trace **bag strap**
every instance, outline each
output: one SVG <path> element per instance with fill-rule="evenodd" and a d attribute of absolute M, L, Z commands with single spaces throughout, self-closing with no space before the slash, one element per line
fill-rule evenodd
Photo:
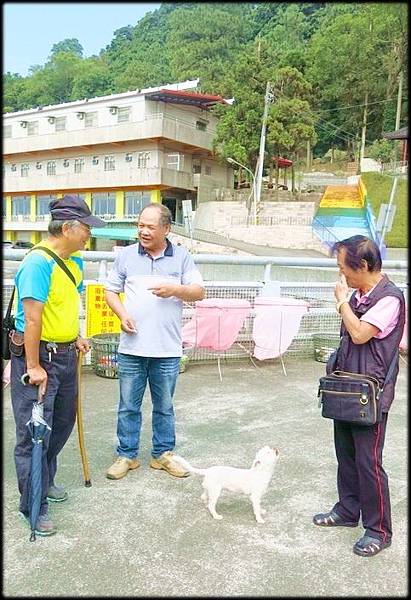
<path fill-rule="evenodd" d="M 15 286 L 13 286 L 13 290 L 11 295 L 7 310 L 3 320 L 4 323 L 7 323 L 9 321 L 11 314 L 12 307 L 15 293 Z"/>
<path fill-rule="evenodd" d="M 69 278 L 75 286 L 77 289 L 77 285 L 75 279 L 73 275 L 64 263 L 60 257 L 48 248 L 43 246 L 37 246 L 32 249 L 33 250 L 41 250 L 45 252 L 55 260 L 58 265 L 65 273 Z"/>
<path fill-rule="evenodd" d="M 394 369 L 396 363 L 396 359 L 400 349 L 396 348 L 388 371 L 381 388 L 381 392 L 382 392 L 385 386 L 386 381 L 388 381 Z"/>

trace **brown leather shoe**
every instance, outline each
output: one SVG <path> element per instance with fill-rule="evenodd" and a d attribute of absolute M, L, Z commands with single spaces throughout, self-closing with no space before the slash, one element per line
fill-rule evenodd
<path fill-rule="evenodd" d="M 157 458 L 153 458 L 150 462 L 150 467 L 154 469 L 161 469 L 167 471 L 171 475 L 178 477 L 186 477 L 191 474 L 179 463 L 173 459 L 173 455 L 171 451 L 166 451 L 161 455 Z"/>
<path fill-rule="evenodd" d="M 122 478 L 127 474 L 128 470 L 136 469 L 142 465 L 138 459 L 129 459 L 125 457 L 118 457 L 116 460 L 106 472 L 106 477 L 110 479 L 118 479 Z"/>

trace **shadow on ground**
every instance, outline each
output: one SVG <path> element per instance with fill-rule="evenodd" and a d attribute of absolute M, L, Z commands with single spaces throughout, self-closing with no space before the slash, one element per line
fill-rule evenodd
<path fill-rule="evenodd" d="M 6 597 L 93 596 L 107 597 L 146 596 L 274 596 L 326 597 L 333 596 L 405 596 L 407 592 L 407 534 L 406 413 L 407 385 L 405 365 L 401 364 L 397 395 L 388 422 L 384 465 L 390 479 L 394 536 L 391 548 L 368 560 L 353 554 L 352 545 L 363 532 L 362 528 L 328 530 L 315 527 L 311 521 L 313 513 L 329 509 L 336 499 L 335 460 L 332 438 L 332 422 L 321 418 L 316 401 L 318 377 L 324 373 L 324 365 L 311 359 L 286 359 L 287 377 L 283 374 L 280 362 L 265 363 L 258 370 L 248 362 L 222 363 L 223 381 L 219 380 L 217 364 L 191 365 L 179 378 L 175 401 L 177 428 L 177 451 L 196 466 L 205 467 L 216 464 L 249 467 L 258 448 L 268 443 L 279 447 L 281 453 L 274 476 L 262 504 L 267 509 L 266 524 L 256 524 L 248 498 L 223 493 L 217 506 L 224 520 L 213 521 L 200 499 L 202 478 L 194 475 L 182 480 L 149 468 L 151 436 L 151 404 L 148 394 L 145 399 L 140 455 L 143 466 L 118 482 L 104 478 L 114 454 L 118 381 L 101 378 L 87 370 L 83 376 L 83 398 L 86 444 L 90 463 L 92 487 L 84 488 L 76 431 L 61 454 L 57 482 L 67 486 L 69 501 L 49 508 L 58 529 L 57 535 L 29 543 L 29 529 L 17 518 L 18 500 L 13 458 L 14 426 L 7 389 L 4 398 L 4 486 L 3 591 Z"/>

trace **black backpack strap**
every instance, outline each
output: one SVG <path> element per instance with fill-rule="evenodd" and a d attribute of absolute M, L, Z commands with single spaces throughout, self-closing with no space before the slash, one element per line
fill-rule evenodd
<path fill-rule="evenodd" d="M 37 246 L 32 249 L 33 250 L 41 250 L 45 252 L 55 260 L 58 265 L 65 273 L 76 287 L 77 289 L 77 285 L 75 279 L 73 275 L 64 263 L 60 257 L 48 248 L 43 246 Z"/>

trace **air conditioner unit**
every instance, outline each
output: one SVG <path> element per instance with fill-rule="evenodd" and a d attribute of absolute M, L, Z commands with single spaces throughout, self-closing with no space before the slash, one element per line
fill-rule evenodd
<path fill-rule="evenodd" d="M 79 120 L 83 120 L 85 116 L 85 112 L 77 112 L 77 117 Z"/>
<path fill-rule="evenodd" d="M 68 167 L 69 165 L 69 161 L 68 159 L 64 159 L 63 162 L 63 167 Z"/>
<path fill-rule="evenodd" d="M 116 106 L 110 106 L 109 109 L 110 113 L 113 115 L 117 114 L 118 110 L 118 107 Z"/>
<path fill-rule="evenodd" d="M 48 117 L 48 121 L 50 124 L 54 124 L 55 120 L 55 117 L 54 116 L 50 116 Z"/>
<path fill-rule="evenodd" d="M 20 121 L 20 125 L 22 128 L 26 128 L 28 124 L 28 122 L 26 121 Z"/>
<path fill-rule="evenodd" d="M 36 168 L 39 169 L 43 168 L 42 167 L 42 163 L 41 162 L 37 162 L 36 164 Z"/>
<path fill-rule="evenodd" d="M 131 154 L 126 154 L 125 157 L 125 161 L 127 162 L 131 162 L 133 158 Z"/>
<path fill-rule="evenodd" d="M 92 159 L 92 163 L 93 165 L 97 165 L 99 162 L 99 158 L 96 156 L 95 155 Z"/>

